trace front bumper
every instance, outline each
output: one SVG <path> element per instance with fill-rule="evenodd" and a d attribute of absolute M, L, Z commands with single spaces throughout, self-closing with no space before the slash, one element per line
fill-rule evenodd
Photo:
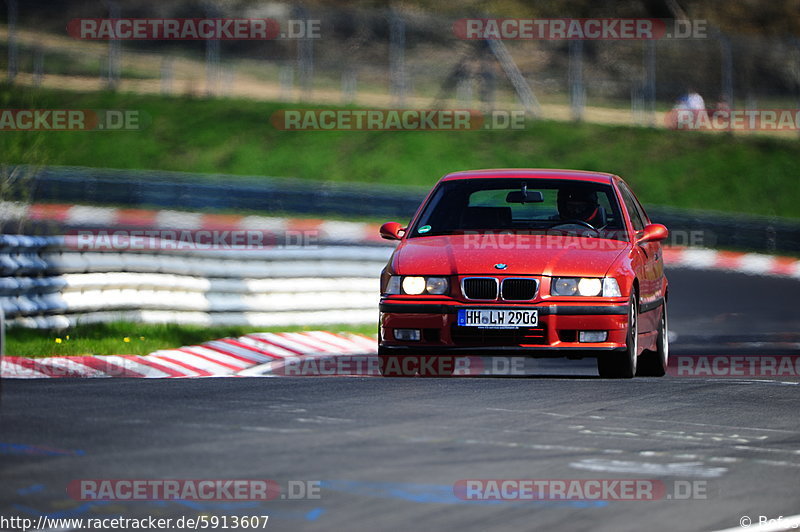
<path fill-rule="evenodd" d="M 578 303 L 537 303 L 520 305 L 472 304 L 457 301 L 429 303 L 385 300 L 380 303 L 380 346 L 383 353 L 423 355 L 521 355 L 541 357 L 595 356 L 603 352 L 625 350 L 628 321 L 628 303 L 622 298 L 614 301 Z M 538 326 L 513 329 L 462 327 L 457 325 L 457 313 L 459 309 L 537 309 L 539 315 Z M 607 331 L 606 342 L 590 343 L 579 342 L 579 331 Z M 421 333 L 420 341 L 399 341 L 394 338 L 393 329 L 419 329 Z"/>

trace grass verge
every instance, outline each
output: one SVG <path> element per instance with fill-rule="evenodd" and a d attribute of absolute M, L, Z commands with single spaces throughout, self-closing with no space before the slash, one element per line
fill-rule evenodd
<path fill-rule="evenodd" d="M 296 177 L 321 180 L 431 186 L 443 173 L 472 168 L 513 167 L 552 167 L 608 171 L 625 177 L 645 203 L 776 216 L 800 217 L 800 180 L 796 179 L 798 140 L 591 124 L 531 120 L 523 130 L 447 132 L 369 131 L 280 131 L 269 125 L 270 116 L 279 109 L 321 106 L 228 99 L 205 99 L 121 93 L 81 93 L 13 87 L 0 86 L 2 108 L 135 109 L 148 117 L 143 131 L 47 132 L 5 131 L 0 137 L 0 152 L 4 153 L 3 162 L 83 166 Z M 24 155 L 34 151 L 38 155 L 35 162 Z"/>
<path fill-rule="evenodd" d="M 316 326 L 274 327 L 211 326 L 197 326 L 166 324 L 142 324 L 123 322 L 78 325 L 58 332 L 34 329 L 12 328 L 7 331 L 6 340 L 6 355 L 11 356 L 40 357 L 82 355 L 101 355 L 122 354 L 145 355 L 157 350 L 197 344 L 225 337 L 235 337 L 254 332 L 289 332 L 309 330 L 325 330 L 333 332 L 355 332 L 371 336 L 376 333 L 377 325 L 338 325 Z"/>

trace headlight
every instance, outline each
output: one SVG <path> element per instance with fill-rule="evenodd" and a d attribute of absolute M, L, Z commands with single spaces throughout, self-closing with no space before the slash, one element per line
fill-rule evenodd
<path fill-rule="evenodd" d="M 572 278 L 554 278 L 552 283 L 551 292 L 552 295 L 561 295 L 568 296 L 577 295 L 578 279 Z"/>
<path fill-rule="evenodd" d="M 621 293 L 616 279 L 610 278 L 553 278 L 551 285 L 551 295 L 562 296 L 588 296 L 619 297 Z"/>
<path fill-rule="evenodd" d="M 597 296 L 601 294 L 602 288 L 602 284 L 600 279 L 592 278 L 581 278 L 578 283 L 578 293 L 582 296 Z"/>
<path fill-rule="evenodd" d="M 403 292 L 410 295 L 417 295 L 421 294 L 425 291 L 426 283 L 425 279 L 422 277 L 405 277 L 402 282 Z"/>
<path fill-rule="evenodd" d="M 426 290 L 428 294 L 439 295 L 447 293 L 448 289 L 448 282 L 446 278 L 440 277 L 428 277 L 426 285 Z"/>
<path fill-rule="evenodd" d="M 424 294 L 437 295 L 447 294 L 449 290 L 449 283 L 447 277 L 395 276 L 391 276 L 386 284 L 385 295 L 397 295 L 401 294 L 412 295 L 420 295 Z"/>

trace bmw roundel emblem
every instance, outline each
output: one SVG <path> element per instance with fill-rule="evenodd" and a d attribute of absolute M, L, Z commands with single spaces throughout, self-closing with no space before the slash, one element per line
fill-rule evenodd
<path fill-rule="evenodd" d="M 503 270 L 507 268 L 508 266 L 507 264 L 501 263 L 497 263 L 499 264 L 495 264 L 494 267 L 499 270 Z"/>

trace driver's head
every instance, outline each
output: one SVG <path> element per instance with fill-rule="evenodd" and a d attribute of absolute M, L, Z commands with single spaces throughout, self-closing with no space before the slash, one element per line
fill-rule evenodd
<path fill-rule="evenodd" d="M 561 188 L 558 193 L 558 207 L 561 218 L 567 220 L 567 219 L 587 221 L 597 215 L 599 205 L 596 191 L 582 188 Z"/>

